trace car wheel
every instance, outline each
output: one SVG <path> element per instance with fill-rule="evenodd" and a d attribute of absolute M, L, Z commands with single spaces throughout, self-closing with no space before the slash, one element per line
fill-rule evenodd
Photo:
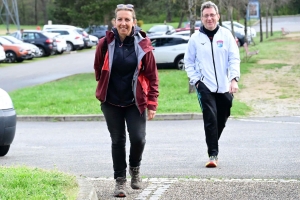
<path fill-rule="evenodd" d="M 66 49 L 67 52 L 75 50 L 74 49 L 74 47 L 72 43 L 71 42 L 67 42 L 67 51 Z"/>
<path fill-rule="evenodd" d="M 11 145 L 7 145 L 5 146 L 0 146 L 0 156 L 4 156 L 8 153 L 10 146 Z"/>
<path fill-rule="evenodd" d="M 38 47 L 40 51 L 40 53 L 42 57 L 47 55 L 46 54 L 46 53 L 43 47 Z"/>
<path fill-rule="evenodd" d="M 17 57 L 15 52 L 11 51 L 7 51 L 6 54 L 6 62 L 9 63 L 14 63 L 16 61 Z"/>
<path fill-rule="evenodd" d="M 175 61 L 175 65 L 176 69 L 180 70 L 184 70 L 184 57 L 182 54 L 181 56 L 177 57 Z"/>

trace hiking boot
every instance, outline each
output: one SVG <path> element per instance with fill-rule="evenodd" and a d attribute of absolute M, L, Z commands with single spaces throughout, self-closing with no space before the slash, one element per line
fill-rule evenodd
<path fill-rule="evenodd" d="M 139 176 L 140 172 L 139 171 L 140 167 L 130 167 L 129 170 L 129 174 L 130 174 L 132 178 L 131 179 L 131 185 L 132 189 L 141 189 L 141 181 L 142 181 L 140 177 Z"/>
<path fill-rule="evenodd" d="M 119 177 L 116 179 L 116 183 L 114 192 L 114 196 L 117 197 L 126 197 L 126 193 L 125 189 L 126 185 L 126 177 Z"/>
<path fill-rule="evenodd" d="M 217 167 L 218 157 L 216 156 L 211 156 L 210 155 L 209 160 L 206 164 L 207 169 L 208 168 L 212 168 Z"/>

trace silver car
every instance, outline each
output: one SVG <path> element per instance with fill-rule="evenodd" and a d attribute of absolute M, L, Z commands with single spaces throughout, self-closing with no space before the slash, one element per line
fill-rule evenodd
<path fill-rule="evenodd" d="M 15 136 L 16 124 L 16 112 L 13 105 L 12 101 L 8 93 L 2 89 L 0 87 L 0 157 L 5 156 L 8 152 L 10 148 L 11 143 L 12 143 Z"/>

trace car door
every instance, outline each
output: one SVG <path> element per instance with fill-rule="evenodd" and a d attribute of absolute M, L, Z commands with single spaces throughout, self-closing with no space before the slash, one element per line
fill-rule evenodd
<path fill-rule="evenodd" d="M 38 43 L 35 38 L 35 33 L 33 32 L 23 32 L 23 33 L 22 37 L 24 42 L 30 43 L 35 45 L 38 44 Z"/>
<path fill-rule="evenodd" d="M 155 49 L 153 52 L 157 63 L 161 63 L 159 64 L 166 63 L 173 63 L 176 57 L 181 54 L 184 54 L 185 50 L 187 46 L 187 41 L 184 40 L 180 38 L 166 37 L 167 38 L 161 37 L 163 38 L 157 38 L 153 45 Z"/>

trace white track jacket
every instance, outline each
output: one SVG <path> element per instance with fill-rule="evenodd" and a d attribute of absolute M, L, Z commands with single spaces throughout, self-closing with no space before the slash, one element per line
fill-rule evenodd
<path fill-rule="evenodd" d="M 229 87 L 230 81 L 236 77 L 240 77 L 240 60 L 239 49 L 233 36 L 231 32 L 223 27 L 219 27 L 219 29 L 214 36 L 212 43 L 207 35 L 203 32 L 202 28 L 194 33 L 189 40 L 187 49 L 186 50 L 184 58 L 185 69 L 190 80 L 190 84 L 193 85 L 199 80 L 202 81 L 211 92 L 220 93 L 224 93 L 229 91 Z"/>

